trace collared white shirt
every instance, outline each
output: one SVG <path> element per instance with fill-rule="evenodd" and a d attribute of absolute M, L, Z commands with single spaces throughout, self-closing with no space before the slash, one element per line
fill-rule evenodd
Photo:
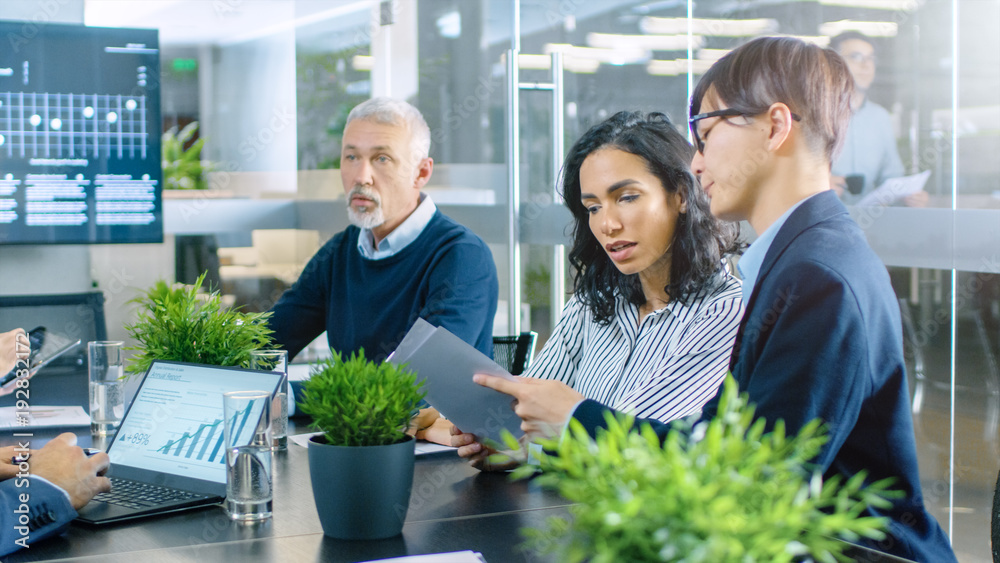
<path fill-rule="evenodd" d="M 666 422 L 699 412 L 705 403 L 714 396 L 727 371 L 732 348 L 743 312 L 739 279 L 725 273 L 722 282 L 709 293 L 692 299 L 687 305 L 674 301 L 648 315 L 639 325 L 639 308 L 618 297 L 614 320 L 608 325 L 596 324 L 589 309 L 574 296 L 566 305 L 561 319 L 539 356 L 523 376 L 563 381 L 588 398 L 638 417 L 651 418 Z"/>
<path fill-rule="evenodd" d="M 374 243 L 374 236 L 371 229 L 362 229 L 358 241 L 358 249 L 362 256 L 371 260 L 380 260 L 396 254 L 419 237 L 422 232 L 432 219 L 436 211 L 436 206 L 428 195 L 421 193 L 419 205 L 400 225 L 380 241 L 377 250 Z"/>
<path fill-rule="evenodd" d="M 737 268 L 743 281 L 742 288 L 743 303 L 748 303 L 757 279 L 764 259 L 776 235 L 792 213 L 806 201 L 816 195 L 815 194 L 798 202 L 791 207 L 761 234 L 747 249 L 740 258 L 737 264 Z"/>

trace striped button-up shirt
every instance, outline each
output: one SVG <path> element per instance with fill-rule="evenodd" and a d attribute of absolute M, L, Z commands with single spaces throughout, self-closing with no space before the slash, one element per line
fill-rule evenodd
<path fill-rule="evenodd" d="M 731 351 L 743 312 L 740 281 L 730 274 L 724 274 L 724 279 L 712 290 L 692 299 L 687 305 L 674 301 L 646 316 L 640 325 L 638 307 L 618 297 L 615 318 L 608 326 L 596 323 L 590 310 L 574 297 L 565 306 L 562 317 L 539 356 L 523 376 L 563 381 L 590 399 L 643 418 L 652 418 L 665 422 L 697 413 L 715 394 L 727 372 Z"/>

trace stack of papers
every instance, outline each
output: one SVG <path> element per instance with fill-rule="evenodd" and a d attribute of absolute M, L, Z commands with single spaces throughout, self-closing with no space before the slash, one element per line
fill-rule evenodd
<path fill-rule="evenodd" d="M 90 418 L 87 412 L 80 406 L 32 406 L 28 409 L 28 416 L 24 416 L 24 411 L 19 411 L 14 407 L 0 407 L 0 428 L 7 430 L 30 429 L 49 427 L 73 427 L 90 425 Z"/>
<path fill-rule="evenodd" d="M 403 563 L 487 563 L 480 553 L 471 551 L 457 552 L 410 556 L 369 561 L 364 563 L 378 563 L 382 562 Z"/>
<path fill-rule="evenodd" d="M 417 441 L 415 448 L 415 455 L 423 455 L 441 452 L 457 450 L 457 448 L 427 442 Z M 314 436 L 322 434 L 322 432 L 315 432 L 290 436 L 290 440 L 297 445 L 304 447 L 308 447 L 309 439 Z"/>

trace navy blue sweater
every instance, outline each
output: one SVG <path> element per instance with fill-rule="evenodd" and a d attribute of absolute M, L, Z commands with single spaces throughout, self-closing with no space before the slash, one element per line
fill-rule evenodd
<path fill-rule="evenodd" d="M 392 256 L 377 261 L 364 258 L 356 248 L 361 230 L 353 225 L 334 236 L 312 258 L 293 287 L 286 291 L 275 305 L 270 323 L 277 344 L 287 350 L 290 359 L 326 329 L 330 348 L 346 355 L 364 347 L 366 358 L 381 362 L 392 352 L 418 317 L 445 328 L 492 358 L 492 328 L 499 292 L 497 275 L 491 252 L 482 240 L 465 227 L 437 211 L 417 239 Z"/>

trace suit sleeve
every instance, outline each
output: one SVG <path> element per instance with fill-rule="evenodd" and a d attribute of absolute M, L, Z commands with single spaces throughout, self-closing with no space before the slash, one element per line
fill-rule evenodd
<path fill-rule="evenodd" d="M 858 301 L 850 286 L 839 274 L 814 261 L 796 264 L 795 272 L 785 270 L 768 282 L 769 291 L 759 296 L 744 331 L 741 346 L 745 347 L 733 371 L 742 392 L 746 392 L 750 402 L 756 405 L 756 416 L 766 418 L 769 430 L 778 419 L 784 420 L 787 434 L 792 436 L 813 419 L 820 418 L 827 426 L 829 440 L 815 460 L 822 471 L 826 470 L 854 427 L 864 400 L 872 385 L 867 371 L 869 338 Z"/>
<path fill-rule="evenodd" d="M 328 311 L 328 297 L 330 290 L 329 270 L 334 246 L 333 240 L 326 245 L 310 260 L 293 286 L 285 292 L 271 309 L 272 315 L 268 325 L 274 332 L 273 337 L 276 343 L 287 350 L 289 362 L 306 346 L 326 329 L 326 319 Z"/>
<path fill-rule="evenodd" d="M 478 241 L 457 242 L 444 252 L 430 274 L 427 300 L 418 315 L 435 326 L 442 326 L 492 359 L 492 329 L 499 291 L 497 275 L 491 252 L 485 244 Z"/>
<path fill-rule="evenodd" d="M 822 265 L 807 262 L 798 264 L 794 275 L 787 272 L 767 281 L 768 291 L 757 297 L 741 338 L 740 358 L 732 370 L 741 390 L 756 407 L 756 416 L 765 418 L 769 430 L 779 418 L 784 421 L 787 435 L 796 434 L 805 424 L 819 417 L 827 426 L 829 439 L 814 462 L 825 472 L 855 425 L 865 397 L 871 385 L 866 369 L 868 340 L 860 307 L 848 284 L 838 275 Z M 613 410 L 588 399 L 579 405 L 573 415 L 593 437 L 600 428 L 605 428 L 604 413 Z M 636 425 L 648 423 L 663 440 L 672 426 L 649 419 L 638 419 Z M 717 412 L 717 396 L 706 404 L 701 416 L 702 420 L 712 419 Z"/>
<path fill-rule="evenodd" d="M 22 479 L 12 478 L 0 482 L 0 556 L 4 556 L 52 535 L 59 533 L 78 515 L 66 495 L 62 490 L 46 481 L 35 478 Z M 21 503 L 22 495 L 27 495 L 27 502 Z M 17 487 L 19 484 L 28 486 Z"/>

